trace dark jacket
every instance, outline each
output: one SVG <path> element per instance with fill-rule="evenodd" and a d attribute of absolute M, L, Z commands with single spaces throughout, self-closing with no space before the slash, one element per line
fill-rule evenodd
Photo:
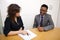
<path fill-rule="evenodd" d="M 16 22 L 13 23 L 12 20 L 9 17 L 6 18 L 5 22 L 4 22 L 4 29 L 3 32 L 5 34 L 6 37 L 7 35 L 10 31 L 16 31 L 19 30 L 22 27 L 22 29 L 24 29 L 23 23 L 21 17 L 17 17 L 17 23 Z M 18 23 L 18 24 L 17 24 Z"/>

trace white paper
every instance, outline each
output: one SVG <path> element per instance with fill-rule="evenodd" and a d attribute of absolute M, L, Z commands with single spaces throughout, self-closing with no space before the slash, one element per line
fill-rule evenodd
<path fill-rule="evenodd" d="M 19 34 L 17 34 L 25 40 L 30 40 L 37 36 L 37 35 L 29 30 L 25 30 L 27 31 L 29 35 L 25 35 Z"/>

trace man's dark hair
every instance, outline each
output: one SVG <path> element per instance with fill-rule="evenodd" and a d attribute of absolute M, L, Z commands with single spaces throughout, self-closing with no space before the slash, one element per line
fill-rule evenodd
<path fill-rule="evenodd" d="M 45 4 L 44 4 L 40 7 L 46 7 L 48 10 L 48 6 Z"/>

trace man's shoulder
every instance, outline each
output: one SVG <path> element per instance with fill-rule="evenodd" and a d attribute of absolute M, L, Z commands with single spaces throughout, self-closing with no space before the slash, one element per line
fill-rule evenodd
<path fill-rule="evenodd" d="M 49 18 L 50 20 L 51 16 L 50 14 L 46 14 L 46 18 Z"/>
<path fill-rule="evenodd" d="M 41 15 L 39 14 L 34 17 L 39 17 Z"/>
<path fill-rule="evenodd" d="M 50 14 L 46 14 L 46 16 L 52 16 Z"/>
<path fill-rule="evenodd" d="M 50 14 L 46 14 L 47 18 L 48 17 L 52 16 Z M 39 14 L 35 16 L 35 18 L 38 17 L 40 17 L 40 14 Z"/>

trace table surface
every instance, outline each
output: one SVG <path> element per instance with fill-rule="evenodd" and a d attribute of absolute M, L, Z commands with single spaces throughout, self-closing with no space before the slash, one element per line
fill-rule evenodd
<path fill-rule="evenodd" d="M 35 29 L 29 29 L 37 35 L 37 36 L 31 40 L 60 40 L 60 28 L 55 28 L 52 30 L 51 30 L 44 32 L 39 32 L 37 28 L 33 28 Z M 5 36 L 0 34 L 0 40 L 23 40 L 20 36 L 16 35 L 5 37 Z"/>

